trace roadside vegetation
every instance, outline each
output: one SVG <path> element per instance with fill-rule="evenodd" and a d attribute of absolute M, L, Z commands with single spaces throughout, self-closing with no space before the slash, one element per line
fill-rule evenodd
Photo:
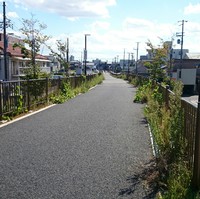
<path fill-rule="evenodd" d="M 181 96 L 183 87 L 181 82 L 173 82 L 173 91 L 174 95 L 170 95 L 169 103 L 169 107 L 166 107 L 162 92 L 159 90 L 159 86 L 150 80 L 142 82 L 145 84 L 139 85 L 134 101 L 137 102 L 146 103 L 144 110 L 144 114 L 150 126 L 151 132 L 153 136 L 154 142 L 154 148 L 156 155 L 156 159 L 157 167 L 156 171 L 158 171 L 157 185 L 159 190 L 159 194 L 157 195 L 157 199 L 200 199 L 200 195 L 192 189 L 191 185 L 192 175 L 192 171 L 188 167 L 186 158 L 186 141 L 182 135 L 183 129 L 183 113 L 181 107 Z"/>
<path fill-rule="evenodd" d="M 62 103 L 78 95 L 78 94 L 87 92 L 89 89 L 99 84 L 101 84 L 104 79 L 104 77 L 102 73 L 101 73 L 91 80 L 90 81 L 86 81 L 86 78 L 85 78 L 79 87 L 73 88 L 71 87 L 69 82 L 62 81 L 60 90 L 59 90 L 58 94 L 53 95 L 50 97 L 50 101 L 53 103 L 58 103 L 56 104 Z"/>
<path fill-rule="evenodd" d="M 154 178 L 152 178 L 150 183 L 156 184 L 155 189 L 157 189 L 157 194 L 156 199 L 200 199 L 200 192 L 192 188 L 192 172 L 188 165 L 186 158 L 187 146 L 187 142 L 183 135 L 184 122 L 183 117 L 183 111 L 181 108 L 181 98 L 183 87 L 182 83 L 178 81 L 171 81 L 160 67 L 162 65 L 167 65 L 167 52 L 168 48 L 163 42 L 160 48 L 154 48 L 150 41 L 147 44 L 154 55 L 153 61 L 150 63 L 146 62 L 146 66 L 148 67 L 150 76 L 147 78 L 122 74 L 117 77 L 127 80 L 132 84 L 137 87 L 137 91 L 133 101 L 139 103 L 146 103 L 144 110 L 144 114 L 150 127 L 153 138 L 156 166 L 154 170 Z M 161 89 L 167 86 L 174 94 L 169 96 L 168 105 L 164 99 L 164 95 Z"/>

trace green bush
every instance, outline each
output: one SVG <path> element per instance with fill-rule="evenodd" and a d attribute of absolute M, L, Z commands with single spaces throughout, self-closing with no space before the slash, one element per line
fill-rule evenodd
<path fill-rule="evenodd" d="M 86 92 L 92 87 L 98 84 L 102 83 L 102 82 L 104 78 L 103 74 L 100 74 L 98 75 L 91 80 L 89 81 L 88 82 L 85 76 L 83 76 L 83 80 L 81 85 L 80 86 L 75 88 L 71 88 L 70 84 L 71 83 L 62 81 L 61 88 L 58 94 L 50 97 L 50 101 L 52 101 L 54 103 L 63 103 L 68 100 L 74 97 L 80 93 L 84 93 Z"/>
<path fill-rule="evenodd" d="M 161 194 L 156 198 L 163 199 L 199 199 L 200 196 L 196 192 L 191 189 L 191 177 L 192 177 L 190 169 L 187 166 L 187 160 L 185 159 L 186 147 L 187 143 L 183 136 L 183 112 L 181 106 L 182 83 L 180 82 L 173 83 L 173 89 L 174 95 L 169 95 L 169 107 L 166 107 L 163 94 L 161 89 L 159 85 L 155 85 L 155 83 L 149 81 L 149 82 L 139 86 L 134 100 L 136 102 L 146 102 L 147 104 L 144 110 L 144 113 L 148 121 L 151 128 L 154 140 L 156 146 L 157 158 L 157 165 L 159 173 L 160 178 L 160 182 L 157 183 L 160 185 Z"/>

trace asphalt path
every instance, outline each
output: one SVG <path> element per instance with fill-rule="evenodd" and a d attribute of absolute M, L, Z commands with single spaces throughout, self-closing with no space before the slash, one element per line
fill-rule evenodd
<path fill-rule="evenodd" d="M 152 154 L 148 129 L 143 117 L 143 109 L 144 105 L 133 103 L 133 99 L 136 89 L 123 80 L 114 78 L 106 73 L 104 82 L 88 92 L 78 96 L 63 104 L 54 106 L 46 110 L 0 128 L 0 199 L 94 199 L 143 198 L 150 198 L 149 192 L 140 176 L 143 172 L 146 164 L 150 161 Z"/>

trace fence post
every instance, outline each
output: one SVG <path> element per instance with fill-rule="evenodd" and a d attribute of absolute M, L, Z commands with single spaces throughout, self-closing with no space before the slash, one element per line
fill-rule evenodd
<path fill-rule="evenodd" d="M 3 112 L 3 100 L 2 97 L 3 99 L 2 88 L 2 80 L 0 80 L 0 120 L 2 120 Z"/>
<path fill-rule="evenodd" d="M 28 111 L 30 111 L 30 80 L 28 78 L 27 83 L 27 90 L 28 104 Z"/>
<path fill-rule="evenodd" d="M 194 160 L 193 177 L 192 182 L 193 180 L 193 186 L 198 189 L 200 189 L 200 88 L 199 90 L 198 105 L 197 112 L 196 129 L 195 139 L 195 143 Z"/>

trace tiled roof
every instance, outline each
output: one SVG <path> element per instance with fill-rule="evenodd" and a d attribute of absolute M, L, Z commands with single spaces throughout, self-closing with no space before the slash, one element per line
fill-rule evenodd
<path fill-rule="evenodd" d="M 13 48 L 13 44 L 8 44 L 7 50 L 8 54 L 9 52 L 11 56 L 16 57 L 21 57 L 25 56 L 21 53 L 21 49 L 18 47 Z M 36 56 L 37 59 L 47 59 L 45 56 L 38 54 Z M 0 41 L 0 49 L 2 50 L 4 49 L 4 45 L 3 41 Z"/>

